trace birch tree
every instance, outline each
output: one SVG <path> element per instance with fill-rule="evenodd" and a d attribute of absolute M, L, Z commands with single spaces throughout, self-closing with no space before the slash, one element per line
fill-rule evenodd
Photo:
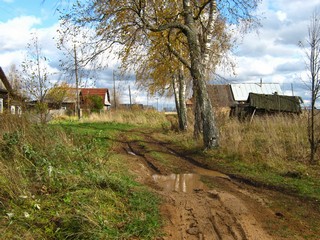
<path fill-rule="evenodd" d="M 125 57 L 133 52 L 144 54 L 150 45 L 149 36 L 150 32 L 163 32 L 173 30 L 181 32 L 185 37 L 188 49 L 188 59 L 183 56 L 172 46 L 168 45 L 175 57 L 181 61 L 190 72 L 194 85 L 194 89 L 200 109 L 201 120 L 203 128 L 203 140 L 205 148 L 213 148 L 218 146 L 218 142 L 219 135 L 210 100 L 208 96 L 206 85 L 207 84 L 209 69 L 211 68 L 210 55 L 214 53 L 213 45 L 215 41 L 215 37 L 213 29 L 216 22 L 219 16 L 235 26 L 241 21 L 249 24 L 253 22 L 254 18 L 251 13 L 257 6 L 258 0 L 169 0 L 163 1 L 141 0 L 121 0 L 117 1 L 96 0 L 87 2 L 83 5 L 78 2 L 73 13 L 66 15 L 76 22 L 83 25 L 90 24 L 96 29 L 97 35 L 101 38 L 101 43 L 105 44 L 109 47 L 119 44 L 124 46 L 120 52 L 120 57 Z"/>
<path fill-rule="evenodd" d="M 146 89 L 152 95 L 157 94 L 162 95 L 166 94 L 170 96 L 174 95 L 175 103 L 177 111 L 179 127 L 179 130 L 183 131 L 187 130 L 188 123 L 187 122 L 186 93 L 187 89 L 187 85 L 190 81 L 190 73 L 184 66 L 170 51 L 167 45 L 168 41 L 175 45 L 179 51 L 184 52 L 185 56 L 188 52 L 183 43 L 179 40 L 168 40 L 163 33 L 152 33 L 152 37 L 150 37 L 152 43 L 145 58 L 140 63 L 136 70 L 137 74 L 137 80 L 138 86 Z M 129 55 L 127 59 L 130 58 L 128 65 L 136 59 L 136 56 Z"/>

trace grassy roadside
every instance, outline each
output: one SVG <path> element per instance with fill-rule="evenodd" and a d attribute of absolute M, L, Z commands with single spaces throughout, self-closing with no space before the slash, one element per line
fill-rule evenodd
<path fill-rule="evenodd" d="M 267 201 L 268 207 L 275 213 L 279 215 L 279 221 L 266 221 L 266 229 L 282 239 L 319 239 L 320 227 L 319 223 L 320 209 L 320 165 L 308 165 L 308 144 L 306 136 L 306 119 L 302 116 L 296 118 L 281 116 L 273 116 L 275 117 L 257 118 L 251 123 L 247 122 L 239 122 L 233 119 L 226 119 L 220 123 L 220 145 L 219 149 L 203 151 L 202 142 L 193 140 L 192 131 L 180 133 L 174 131 L 154 132 L 153 138 L 169 143 L 170 147 L 184 155 L 193 158 L 203 166 L 225 173 L 238 180 L 259 187 L 255 191 L 260 192 Z M 203 178 L 207 184 L 211 184 L 210 179 Z M 272 189 L 277 191 L 267 191 Z"/>
<path fill-rule="evenodd" d="M 45 126 L 30 124 L 27 119 L 1 115 L 0 136 L 0 239 L 135 239 L 152 239 L 156 236 L 161 224 L 157 206 L 159 199 L 133 180 L 122 161 L 123 156 L 113 151 L 118 141 L 118 134 L 130 132 L 130 139 L 142 140 L 140 134 L 132 135 L 132 128 L 143 129 L 154 138 L 168 142 L 186 155 L 195 159 L 212 168 L 251 182 L 290 193 L 314 203 L 308 207 L 295 200 L 279 199 L 274 206 L 278 208 L 287 208 L 289 213 L 293 208 L 297 215 L 289 215 L 299 220 L 308 219 L 313 232 L 320 232 L 320 226 L 316 224 L 320 211 L 318 203 L 320 199 L 320 165 L 313 166 L 307 165 L 307 146 L 304 119 L 286 118 L 281 117 L 262 119 L 256 119 L 251 123 L 242 123 L 229 119 L 220 123 L 221 148 L 202 152 L 201 142 L 197 142 L 192 139 L 192 132 L 178 133 L 173 130 L 176 123 L 173 115 L 168 122 L 163 114 L 152 112 L 119 112 L 101 117 L 94 115 L 79 122 L 68 119 L 64 119 Z M 166 164 L 164 155 L 152 153 L 154 158 Z"/>
<path fill-rule="evenodd" d="M 303 117 L 294 117 L 276 116 L 272 117 L 256 118 L 252 123 L 246 122 L 240 122 L 234 119 L 226 119 L 220 123 L 220 148 L 208 151 L 203 151 L 201 142 L 194 141 L 192 137 L 192 132 L 184 133 L 171 132 L 167 133 L 157 133 L 155 137 L 171 143 L 186 154 L 212 169 L 218 170 L 225 173 L 253 184 L 281 190 L 301 197 L 320 201 L 320 165 L 308 165 L 308 145 L 306 133 L 306 123 Z"/>
<path fill-rule="evenodd" d="M 30 124 L 27 119 L 1 115 L 1 119 L 0 154 L 0 211 L 1 217 L 0 231 L 1 239 L 127 239 L 131 238 L 152 239 L 159 234 L 160 220 L 157 206 L 159 199 L 145 188 L 134 181 L 122 163 L 122 156 L 112 152 L 118 134 L 131 128 L 129 124 L 107 123 L 100 122 L 92 123 L 82 123 L 67 121 L 43 126 Z"/>

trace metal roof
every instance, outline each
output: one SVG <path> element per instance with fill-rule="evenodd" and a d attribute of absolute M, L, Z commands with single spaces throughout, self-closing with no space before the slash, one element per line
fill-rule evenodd
<path fill-rule="evenodd" d="M 264 94 L 272 94 L 276 93 L 280 95 L 282 95 L 283 94 L 281 88 L 280 89 L 280 84 L 276 83 L 244 83 L 242 84 L 230 84 L 233 96 L 235 101 L 245 101 L 248 99 L 249 93 Z"/>

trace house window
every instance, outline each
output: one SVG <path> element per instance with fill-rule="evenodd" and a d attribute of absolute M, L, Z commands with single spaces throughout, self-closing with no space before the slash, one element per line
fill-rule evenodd
<path fill-rule="evenodd" d="M 15 106 L 11 106 L 10 108 L 11 114 L 15 114 L 16 108 L 15 110 Z"/>

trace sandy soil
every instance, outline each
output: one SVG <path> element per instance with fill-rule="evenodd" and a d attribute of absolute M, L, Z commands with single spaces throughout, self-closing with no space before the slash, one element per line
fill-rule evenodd
<path fill-rule="evenodd" d="M 182 239 L 204 239 L 221 240 L 242 239 L 255 240 L 288 239 L 272 233 L 273 229 L 267 228 L 268 224 L 273 223 L 273 228 L 277 226 L 277 222 L 282 222 L 283 214 L 272 211 L 268 206 L 268 200 L 254 189 L 231 179 L 228 176 L 218 172 L 202 168 L 192 160 L 182 154 L 178 153 L 171 149 L 161 142 L 154 139 L 147 134 L 141 133 L 141 140 L 131 141 L 127 140 L 125 136 L 122 136 L 122 150 L 127 156 L 128 167 L 137 175 L 137 180 L 149 186 L 161 196 L 163 200 L 160 209 L 164 222 L 163 231 L 165 234 L 157 239 L 171 240 Z M 154 155 L 161 152 L 161 160 Z M 302 239 L 298 235 L 292 239 Z"/>

